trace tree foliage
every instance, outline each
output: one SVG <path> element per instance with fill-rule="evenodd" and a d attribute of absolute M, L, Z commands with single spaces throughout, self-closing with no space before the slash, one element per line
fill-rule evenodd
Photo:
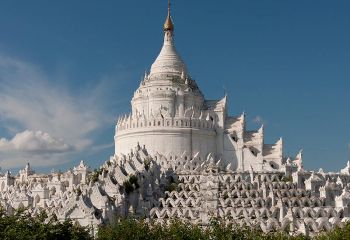
<path fill-rule="evenodd" d="M 137 176 L 133 175 L 131 175 L 128 180 L 127 180 L 123 183 L 123 187 L 127 195 L 128 194 L 129 194 L 140 187 L 139 185 Z"/>
<path fill-rule="evenodd" d="M 99 177 L 99 175 L 101 175 L 103 171 L 103 168 L 98 168 L 100 169 L 96 169 L 91 173 L 90 174 L 87 180 L 89 181 L 87 182 L 91 182 L 94 183 L 98 181 Z"/>
<path fill-rule="evenodd" d="M 281 232 L 266 234 L 259 230 L 243 227 L 237 227 L 233 225 L 225 225 L 218 221 L 214 221 L 208 226 L 204 228 L 197 225 L 184 222 L 177 220 L 173 220 L 169 225 L 160 224 L 146 223 L 144 220 L 126 219 L 118 222 L 112 225 L 107 225 L 100 228 L 98 234 L 98 239 L 101 240 L 114 239 L 127 240 L 131 239 L 140 240 L 156 239 L 165 240 L 180 240 L 184 239 L 189 240 L 212 240 L 210 239 L 221 240 L 239 239 L 256 240 L 295 239 L 308 239 L 300 235 L 293 237 L 289 236 L 287 233 Z"/>
<path fill-rule="evenodd" d="M 347 222 L 344 227 L 340 228 L 338 227 L 333 230 L 332 231 L 323 233 L 316 237 L 317 240 L 346 240 L 350 239 L 350 222 Z"/>
<path fill-rule="evenodd" d="M 72 221 L 68 220 L 61 222 L 54 218 L 48 218 L 44 212 L 40 213 L 37 217 L 33 217 L 27 212 L 22 209 L 17 211 L 12 215 L 8 215 L 0 208 L 0 239 L 8 240 L 19 239 L 51 240 L 68 239 L 76 240 L 81 239 L 94 239 L 90 236 L 89 229 L 73 224 Z"/>
<path fill-rule="evenodd" d="M 112 224 L 101 226 L 95 239 L 100 240 L 118 239 L 123 240 L 149 240 L 153 239 L 166 240 L 234 240 L 232 239 L 242 240 L 303 240 L 312 239 L 303 235 L 291 236 L 285 232 L 280 232 L 264 233 L 260 230 L 246 227 L 239 227 L 235 225 L 226 225 L 219 221 L 213 221 L 207 226 L 203 227 L 178 220 L 174 220 L 169 224 L 158 224 L 130 218 L 131 219 L 122 219 Z M 20 210 L 10 216 L 6 215 L 4 211 L 0 209 L 0 239 L 25 239 L 36 239 L 40 240 L 53 239 L 71 239 L 75 240 L 82 239 L 92 240 L 94 238 L 89 235 L 89 229 L 74 224 L 70 221 L 59 222 L 55 217 L 50 218 L 43 212 L 34 218 L 24 210 Z M 345 240 L 350 239 L 350 221 L 342 228 L 337 228 L 330 232 L 321 233 L 313 239 L 320 240 Z"/>
<path fill-rule="evenodd" d="M 293 182 L 293 180 L 292 176 L 283 176 L 281 180 L 282 181 L 287 183 L 288 182 Z"/>
<path fill-rule="evenodd" d="M 247 227 L 241 227 L 234 225 L 226 225 L 218 221 L 213 221 L 207 226 L 203 228 L 203 227 L 178 220 L 173 220 L 169 225 L 148 223 L 143 220 L 127 219 L 123 219 L 112 225 L 102 226 L 99 230 L 97 239 L 102 240 L 113 239 L 128 240 L 132 239 L 139 240 L 149 240 L 153 239 L 166 240 L 234 240 L 299 240 L 308 240 L 312 238 L 301 235 L 290 236 L 287 232 L 278 232 L 264 233 L 260 230 Z M 342 228 L 337 228 L 330 232 L 322 233 L 312 239 L 321 240 L 346 240 L 350 239 L 350 221 Z"/>

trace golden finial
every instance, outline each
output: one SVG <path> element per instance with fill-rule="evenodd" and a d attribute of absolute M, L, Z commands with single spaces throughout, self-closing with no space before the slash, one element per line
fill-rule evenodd
<path fill-rule="evenodd" d="M 163 29 L 166 33 L 166 31 L 170 31 L 172 32 L 174 31 L 174 27 L 171 17 L 171 10 L 170 6 L 171 6 L 170 0 L 168 0 L 168 14 L 166 20 L 164 24 Z"/>

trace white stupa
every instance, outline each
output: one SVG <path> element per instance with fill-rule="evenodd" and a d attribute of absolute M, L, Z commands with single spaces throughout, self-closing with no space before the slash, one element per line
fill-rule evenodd
<path fill-rule="evenodd" d="M 115 145 L 115 153 L 98 169 L 92 172 L 82 160 L 78 166 L 65 172 L 53 172 L 49 174 L 38 174 L 33 171 L 29 164 L 15 176 L 8 171 L 4 174 L 0 174 L 0 205 L 7 214 L 12 214 L 15 209 L 26 207 L 28 212 L 35 216 L 43 210 L 50 216 L 62 221 L 68 219 L 91 228 L 94 235 L 100 225 L 110 223 L 120 217 L 139 217 L 165 224 L 175 218 L 185 222 L 207 226 L 213 218 L 228 223 L 254 227 L 264 232 L 288 230 L 291 235 L 302 234 L 312 236 L 345 224 L 350 218 L 350 161 L 339 173 L 311 172 L 303 169 L 303 157 L 301 151 L 293 158 L 283 156 L 282 138 L 274 144 L 264 144 L 264 127 L 254 131 L 247 131 L 245 123 L 245 114 L 235 117 L 227 115 L 227 97 L 217 100 L 206 100 L 195 82 L 190 76 L 184 62 L 176 51 L 174 44 L 174 26 L 171 19 L 169 7 L 164 29 L 164 42 L 160 53 L 133 96 L 131 103 L 132 110 L 129 115 L 119 118 L 116 126 Z"/>
<path fill-rule="evenodd" d="M 245 171 L 252 167 L 255 171 L 268 170 L 280 170 L 284 162 L 282 151 L 282 139 L 278 140 L 275 144 L 264 144 L 264 138 L 263 127 L 256 131 L 246 131 L 244 114 L 237 117 L 229 116 L 227 112 L 227 97 L 217 100 L 206 100 L 195 82 L 189 74 L 186 65 L 176 50 L 174 40 L 174 27 L 171 17 L 169 7 L 167 17 L 163 27 L 164 33 L 164 41 L 160 53 L 152 65 L 150 73 L 145 75 L 134 95 L 131 102 L 132 111 L 128 116 L 124 116 L 119 119 L 116 127 L 115 144 L 115 155 L 129 154 L 132 147 L 138 144 L 144 145 L 151 154 L 160 153 L 174 159 L 181 156 L 193 157 L 198 156 L 204 159 L 210 154 L 230 165 L 233 170 Z"/>

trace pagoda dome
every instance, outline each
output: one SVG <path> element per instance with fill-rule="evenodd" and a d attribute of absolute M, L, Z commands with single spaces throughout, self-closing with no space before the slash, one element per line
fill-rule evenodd
<path fill-rule="evenodd" d="M 172 36 L 168 36 L 166 35 L 165 37 L 163 46 L 158 56 L 155 61 L 152 65 L 151 67 L 150 76 L 165 74 L 173 74 L 181 76 L 182 72 L 186 72 L 186 66 L 185 64 L 177 52 L 172 39 L 168 39 L 173 37 Z"/>

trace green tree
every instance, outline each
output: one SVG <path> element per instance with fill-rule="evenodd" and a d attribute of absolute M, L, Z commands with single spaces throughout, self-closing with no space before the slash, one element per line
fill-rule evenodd
<path fill-rule="evenodd" d="M 12 215 L 7 215 L 3 209 L 0 209 L 0 239 L 8 240 L 19 239 L 55 240 L 64 239 L 73 239 L 71 240 L 85 239 L 89 240 L 92 239 L 89 232 L 89 229 L 73 224 L 73 222 L 69 220 L 62 222 L 56 221 L 58 220 L 53 217 L 49 219 L 45 212 L 40 213 L 37 217 L 33 217 L 27 212 L 23 209 L 18 210 Z"/>

